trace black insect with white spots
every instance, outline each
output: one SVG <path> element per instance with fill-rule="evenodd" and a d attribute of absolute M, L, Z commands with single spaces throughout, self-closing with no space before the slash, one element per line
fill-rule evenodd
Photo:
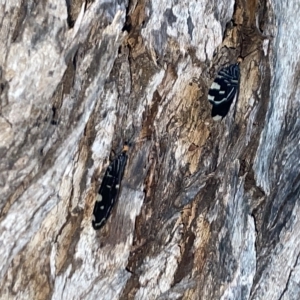
<path fill-rule="evenodd" d="M 237 92 L 239 85 L 240 74 L 239 61 L 238 63 L 230 65 L 221 69 L 218 73 L 208 92 L 208 101 L 213 105 L 211 114 L 213 119 L 217 121 L 222 119 L 226 116 L 229 111 L 231 105 Z"/>
<path fill-rule="evenodd" d="M 104 226 L 106 222 L 110 215 L 111 211 L 115 204 L 119 193 L 120 185 L 124 172 L 128 158 L 127 154 L 129 147 L 126 142 L 121 153 L 111 162 L 106 171 L 102 182 L 98 192 L 93 212 L 93 216 L 92 225 L 95 230 L 97 230 Z"/>

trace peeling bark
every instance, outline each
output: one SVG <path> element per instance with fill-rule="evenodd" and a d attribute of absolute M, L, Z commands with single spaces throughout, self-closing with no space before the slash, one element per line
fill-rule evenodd
<path fill-rule="evenodd" d="M 0 118 L 0 256 L 2 260 L 0 271 L 0 299 L 279 299 L 300 299 L 299 234 L 300 193 L 299 42 L 300 36 L 296 22 L 300 9 L 297 1 L 257 0 L 179 1 L 82 1 L 32 1 L 14 0 L 3 2 L 1 7 L 0 86 L 1 113 Z M 109 160 L 121 150 L 124 142 L 132 138 L 132 144 L 118 200 L 106 225 L 99 232 L 93 229 L 91 223 L 94 202 Z M 207 99 L 208 90 L 219 69 L 226 64 L 235 63 L 239 56 L 243 57 L 239 94 L 228 115 L 218 124 L 210 118 L 211 107 Z"/>

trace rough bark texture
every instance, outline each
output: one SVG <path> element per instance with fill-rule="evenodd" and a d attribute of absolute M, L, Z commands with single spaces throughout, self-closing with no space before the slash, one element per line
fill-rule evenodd
<path fill-rule="evenodd" d="M 0 135 L 0 258 L 0 299 L 282 299 L 300 299 L 300 204 L 300 126 L 299 107 L 300 51 L 298 22 L 300 9 L 298 0 L 200 0 L 178 1 L 138 0 L 40 1 L 7 0 L 1 2 L 0 88 L 1 96 Z M 122 150 L 122 144 L 133 136 L 132 145 L 119 199 L 107 224 L 97 233 L 91 226 L 91 217 L 97 192 L 110 157 Z M 238 56 L 246 57 L 241 64 L 241 78 L 239 96 L 222 122 L 214 123 L 210 116 L 211 107 L 207 100 L 208 89 L 220 67 L 235 62 Z"/>

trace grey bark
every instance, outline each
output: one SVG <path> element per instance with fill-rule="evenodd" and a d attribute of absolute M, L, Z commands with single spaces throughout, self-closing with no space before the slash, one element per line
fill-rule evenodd
<path fill-rule="evenodd" d="M 49 1 L 31 1 L 12 0 L 2 1 L 0 13 L 0 78 L 1 105 L 0 124 L 0 258 L 0 299 L 279 299 L 300 299 L 300 240 L 299 201 L 300 187 L 299 48 L 300 33 L 296 21 L 300 13 L 299 1 L 260 0 L 176 1 Z M 91 225 L 92 211 L 99 187 L 110 158 L 121 150 L 123 143 L 132 138 L 132 145 L 118 201 L 108 222 L 100 231 L 94 231 Z M 238 56 L 243 57 L 239 95 L 227 116 L 219 123 L 214 123 L 210 116 L 211 107 L 207 100 L 208 89 L 220 67 L 229 63 L 235 63 Z"/>

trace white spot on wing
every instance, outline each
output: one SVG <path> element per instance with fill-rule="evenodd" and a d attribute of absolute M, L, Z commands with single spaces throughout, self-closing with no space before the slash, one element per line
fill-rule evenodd
<path fill-rule="evenodd" d="M 215 82 L 213 82 L 211 86 L 211 89 L 220 90 L 221 86 Z"/>
<path fill-rule="evenodd" d="M 218 121 L 222 120 L 222 116 L 218 115 L 214 116 L 213 119 L 214 121 Z"/>
<path fill-rule="evenodd" d="M 103 198 L 101 194 L 98 194 L 96 200 L 96 202 L 101 202 Z"/>

